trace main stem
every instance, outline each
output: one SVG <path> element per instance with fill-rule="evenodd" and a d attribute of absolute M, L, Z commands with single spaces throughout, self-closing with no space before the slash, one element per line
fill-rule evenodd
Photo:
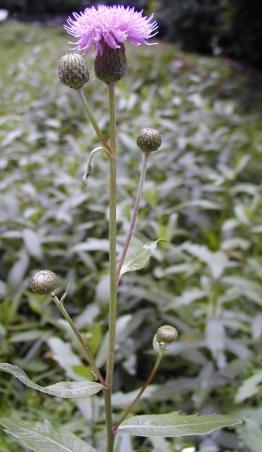
<path fill-rule="evenodd" d="M 109 256 L 110 278 L 110 292 L 109 315 L 109 338 L 107 362 L 106 373 L 106 383 L 108 386 L 108 390 L 104 391 L 105 395 L 107 434 L 107 452 L 113 452 L 114 440 L 112 417 L 112 411 L 111 400 L 113 380 L 115 353 L 116 331 L 117 303 L 117 289 L 116 266 L 116 192 L 117 188 L 116 183 L 116 121 L 115 98 L 115 88 L 113 83 L 108 84 L 110 120 L 110 146 L 112 158 L 110 160 L 110 177 L 109 220 Z"/>
<path fill-rule="evenodd" d="M 148 159 L 148 153 L 143 153 L 143 157 L 141 170 L 136 199 L 134 205 L 128 232 L 124 245 L 119 261 L 117 267 L 117 271 L 116 273 L 117 279 L 119 282 L 121 270 L 132 238 L 134 233 L 140 202 L 142 195 L 143 187 L 145 179 Z"/>

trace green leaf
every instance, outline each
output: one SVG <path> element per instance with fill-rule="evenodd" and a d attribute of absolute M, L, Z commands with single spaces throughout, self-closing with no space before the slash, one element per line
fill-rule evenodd
<path fill-rule="evenodd" d="M 211 273 L 213 277 L 217 279 L 222 275 L 224 271 L 229 265 L 229 263 L 227 255 L 221 251 L 215 252 L 210 251 L 206 246 L 202 245 L 195 244 L 190 242 L 185 242 L 181 247 L 182 250 L 184 250 L 206 264 L 208 266 Z"/>
<path fill-rule="evenodd" d="M 224 427 L 241 424 L 242 421 L 228 415 L 209 415 L 205 416 L 191 415 L 185 415 L 178 412 L 172 412 L 168 414 L 154 415 L 147 415 L 135 416 L 123 422 L 123 424 L 118 428 L 125 433 L 132 434 L 138 436 L 149 436 L 172 437 L 178 437 L 192 435 L 200 435 L 207 434 Z"/>
<path fill-rule="evenodd" d="M 262 438 L 262 431 L 260 426 L 254 420 L 247 418 L 245 419 L 244 420 L 244 425 L 239 427 L 238 429 L 238 433 L 243 442 L 244 442 L 249 449 L 249 450 L 253 452 L 257 452 L 261 450 Z"/>
<path fill-rule="evenodd" d="M 10 418 L 0 418 L 0 423 L 4 429 L 5 432 L 14 438 L 25 447 L 27 447 L 36 452 L 95 452 L 95 449 L 90 446 L 73 434 L 67 432 L 63 429 L 53 429 L 48 421 L 45 420 L 44 423 L 36 423 L 26 422 L 17 417 Z"/>
<path fill-rule="evenodd" d="M 30 380 L 24 371 L 17 366 L 12 365 L 7 363 L 0 363 L 0 370 L 11 374 L 17 378 L 21 382 L 27 386 L 43 393 L 54 396 L 65 398 L 74 398 L 85 397 L 93 395 L 100 391 L 102 389 L 102 385 L 99 383 L 89 381 L 71 382 L 61 382 L 45 387 L 39 385 Z"/>
<path fill-rule="evenodd" d="M 245 380 L 244 381 L 239 388 L 235 397 L 235 401 L 236 403 L 240 403 L 249 398 L 257 394 L 260 390 L 260 386 L 262 382 L 262 370 L 258 371 L 253 375 L 249 378 Z"/>
<path fill-rule="evenodd" d="M 43 259 L 42 258 L 42 255 L 41 240 L 38 234 L 32 230 L 26 228 L 23 232 L 23 238 L 25 245 L 25 247 L 30 255 L 35 258 L 39 260 Z"/>
<path fill-rule="evenodd" d="M 158 240 L 144 244 L 140 250 L 134 254 L 127 256 L 122 267 L 121 271 L 120 276 L 128 272 L 139 270 L 145 267 L 157 246 L 160 241 L 166 241 L 163 239 L 158 239 Z"/>

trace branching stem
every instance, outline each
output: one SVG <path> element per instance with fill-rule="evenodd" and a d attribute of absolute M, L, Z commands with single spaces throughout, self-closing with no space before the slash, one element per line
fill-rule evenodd
<path fill-rule="evenodd" d="M 119 427 L 122 423 L 127 417 L 128 415 L 135 406 L 141 397 L 148 386 L 149 386 L 153 379 L 159 367 L 162 358 L 162 354 L 163 353 L 159 352 L 152 370 L 146 381 L 131 404 L 127 407 L 122 416 L 120 420 L 113 428 L 113 432 L 116 433 Z"/>
<path fill-rule="evenodd" d="M 88 104 L 83 88 L 79 88 L 81 89 L 77 90 L 78 93 L 84 108 L 86 114 L 99 140 L 103 147 L 105 147 L 111 154 L 111 150 L 104 135 L 101 130 Z"/>
<path fill-rule="evenodd" d="M 148 159 L 148 153 L 142 153 L 143 157 L 141 169 L 140 176 L 136 198 L 132 212 L 131 219 L 127 236 L 124 245 L 119 261 L 117 265 L 117 269 L 116 273 L 117 281 L 119 282 L 121 275 L 121 271 L 125 258 L 127 254 L 130 243 L 134 233 L 140 202 L 142 196 L 143 188 L 144 183 L 146 174 Z"/>
<path fill-rule="evenodd" d="M 111 159 L 111 153 L 105 148 L 101 146 L 100 146 L 98 147 L 97 147 L 90 152 L 87 162 L 85 172 L 82 179 L 84 184 L 88 183 L 87 182 L 87 180 L 90 175 L 92 171 L 92 163 L 94 158 L 98 152 L 104 151 L 108 159 Z"/>
<path fill-rule="evenodd" d="M 52 297 L 57 307 L 61 314 L 65 319 L 68 323 L 73 331 L 80 345 L 83 352 L 83 354 L 85 358 L 90 365 L 96 377 L 104 387 L 106 390 L 107 386 L 107 385 L 100 371 L 96 365 L 95 361 L 92 354 L 82 336 L 71 317 L 70 316 L 66 310 L 61 299 L 60 301 L 57 296 L 53 295 Z"/>

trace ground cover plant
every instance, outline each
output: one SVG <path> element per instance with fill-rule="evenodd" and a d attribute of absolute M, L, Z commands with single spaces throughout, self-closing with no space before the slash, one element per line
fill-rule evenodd
<path fill-rule="evenodd" d="M 181 337 L 170 348 L 161 365 L 162 370 L 136 409 L 138 413 L 155 412 L 164 413 L 175 409 L 190 413 L 234 413 L 247 420 L 236 432 L 220 431 L 205 438 L 164 440 L 156 437 L 139 441 L 122 436 L 116 446 L 120 450 L 160 450 L 177 450 L 193 444 L 201 450 L 211 447 L 224 450 L 259 449 L 259 406 L 261 315 L 257 310 L 261 303 L 261 262 L 260 257 L 261 212 L 260 161 L 262 136 L 258 134 L 259 112 L 254 112 L 242 77 L 220 60 L 199 59 L 176 52 L 174 48 L 161 45 L 160 48 L 131 51 L 128 80 L 117 84 L 120 155 L 120 166 L 118 227 L 124 240 L 137 181 L 140 155 L 133 139 L 144 124 L 160 128 L 164 138 L 161 154 L 155 155 L 146 181 L 135 248 L 139 249 L 143 243 L 164 237 L 169 242 L 160 244 L 144 272 L 126 276 L 120 287 L 114 404 L 119 415 L 132 399 L 147 377 L 153 362 L 152 338 L 160 324 L 169 323 L 177 327 Z M 80 360 L 81 351 L 67 326 L 57 314 L 52 304 L 27 290 L 30 271 L 37 266 L 51 268 L 62 277 L 61 285 L 70 284 L 65 306 L 89 341 L 100 368 L 106 361 L 104 333 L 107 322 L 108 265 L 106 255 L 108 247 L 105 214 L 108 196 L 105 176 L 107 160 L 96 160 L 87 190 L 80 182 L 88 150 L 96 143 L 72 94 L 55 82 L 56 60 L 64 52 L 64 39 L 56 31 L 8 24 L 8 34 L 5 26 L 1 30 L 5 47 L 2 81 L 4 90 L 1 118 L 2 169 L 3 173 L 1 219 L 3 227 L 1 277 L 1 360 L 21 366 L 37 384 L 46 386 L 67 378 L 81 381 L 91 376 L 90 369 Z M 100 433 L 104 414 L 100 398 L 95 396 L 83 403 L 76 399 L 63 402 L 43 397 L 1 373 L 2 423 L 4 430 L 14 435 L 12 425 L 24 427 L 23 421 L 46 420 L 46 430 L 51 423 L 62 436 L 66 429 L 85 439 L 93 436 L 97 449 L 104 447 Z M 105 93 L 91 75 L 93 86 L 86 88 L 106 134 L 108 127 L 108 116 L 105 104 Z M 17 445 L 2 433 L 2 450 L 17 450 Z M 234 100 L 238 93 L 241 104 Z M 95 416 L 97 427 L 91 425 Z"/>

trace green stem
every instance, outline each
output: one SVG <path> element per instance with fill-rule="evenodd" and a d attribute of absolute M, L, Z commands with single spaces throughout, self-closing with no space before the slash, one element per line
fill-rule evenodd
<path fill-rule="evenodd" d="M 117 291 L 116 268 L 116 193 L 117 189 L 116 180 L 116 122 L 115 99 L 115 91 L 114 84 L 111 82 L 108 86 L 109 101 L 110 121 L 110 146 L 112 158 L 110 161 L 110 175 L 109 218 L 109 256 L 110 278 L 110 292 L 109 315 L 109 336 L 108 351 L 106 373 L 106 383 L 108 386 L 105 399 L 106 405 L 107 441 L 107 452 L 113 452 L 114 436 L 112 426 L 112 411 L 111 400 L 113 380 L 115 353 L 116 331 L 117 305 Z"/>
<path fill-rule="evenodd" d="M 140 178 L 136 198 L 132 212 L 131 219 L 127 236 L 124 245 L 117 267 L 117 273 L 116 271 L 117 281 L 119 282 L 121 270 L 132 238 L 134 233 L 140 202 L 142 196 L 143 188 L 144 183 L 146 174 L 148 158 L 148 153 L 143 153 L 142 168 L 141 166 Z"/>
<path fill-rule="evenodd" d="M 104 147 L 111 153 L 111 151 L 110 147 L 107 142 L 106 139 L 103 134 L 88 104 L 83 88 L 79 88 L 81 89 L 77 90 L 87 116 L 90 121 L 95 132 L 99 140 L 103 146 Z"/>
<path fill-rule="evenodd" d="M 135 406 L 142 395 L 146 389 L 152 381 L 159 367 L 162 358 L 162 354 L 160 351 L 157 356 L 154 366 L 150 374 L 142 388 L 140 390 L 135 398 L 131 404 L 127 407 L 122 416 L 119 422 L 113 428 L 113 432 L 116 433 L 119 427 L 126 418 L 131 411 Z"/>
<path fill-rule="evenodd" d="M 93 356 L 83 338 L 72 319 L 66 310 L 63 304 L 58 298 L 58 297 L 54 295 L 53 299 L 57 307 L 61 314 L 69 324 L 80 344 L 85 358 L 92 368 L 93 371 L 96 377 L 104 387 L 104 388 L 108 388 L 107 387 L 106 383 L 100 371 L 97 367 L 94 360 Z"/>

